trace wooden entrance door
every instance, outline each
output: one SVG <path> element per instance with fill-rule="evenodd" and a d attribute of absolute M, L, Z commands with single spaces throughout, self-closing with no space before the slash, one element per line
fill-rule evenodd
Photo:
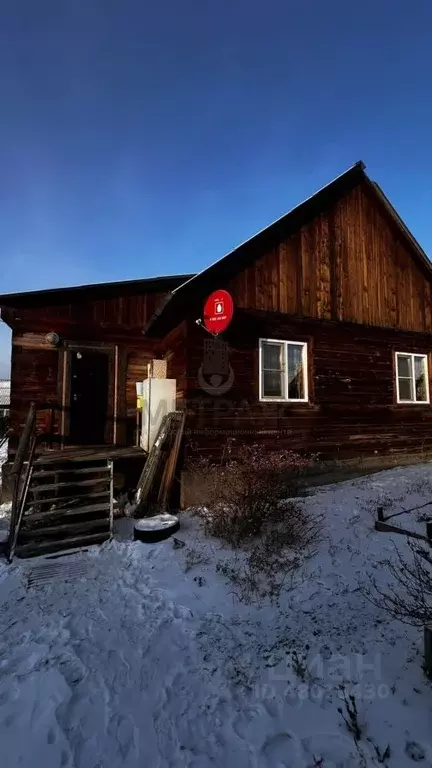
<path fill-rule="evenodd" d="M 70 372 L 70 410 L 69 439 L 72 444 L 79 445 L 97 445 L 104 444 L 105 440 L 108 411 L 109 363 L 108 355 L 94 350 L 95 349 L 84 349 L 71 351 Z"/>

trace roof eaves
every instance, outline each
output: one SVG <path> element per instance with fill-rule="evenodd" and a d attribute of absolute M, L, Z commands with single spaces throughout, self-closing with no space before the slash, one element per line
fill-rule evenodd
<path fill-rule="evenodd" d="M 200 278 L 200 276 L 224 260 L 228 258 L 241 248 L 257 238 L 262 234 L 275 226 L 294 213 L 308 202 L 356 169 L 360 169 L 365 172 L 366 164 L 362 161 L 358 161 L 349 168 L 299 203 L 287 212 L 282 215 L 231 250 L 201 271 L 197 273 L 173 290 L 173 296 L 194 281 Z"/>
<path fill-rule="evenodd" d="M 153 332 L 157 335 L 157 330 L 153 327 L 160 324 L 166 309 L 174 307 L 179 304 L 179 297 L 192 285 L 197 282 L 225 261 L 230 259 L 247 246 L 252 246 L 258 241 L 261 236 L 275 228 L 291 217 L 295 217 L 296 213 L 301 214 L 302 209 L 321 195 L 344 180 L 349 178 L 353 173 L 360 171 L 364 178 L 367 178 L 364 172 L 366 167 L 362 161 L 358 161 L 349 168 L 301 202 L 277 219 L 234 248 L 222 257 L 214 262 L 203 270 L 187 280 L 172 291 L 166 302 L 163 303 L 149 320 L 145 329 L 145 333 Z"/>
<path fill-rule="evenodd" d="M 413 248 L 415 249 L 428 271 L 432 276 L 432 264 L 428 256 L 407 226 L 383 191 L 377 183 L 368 178 L 366 178 L 378 196 L 397 226 L 408 240 Z"/>
<path fill-rule="evenodd" d="M 193 275 L 189 274 L 168 275 L 119 281 L 111 281 L 100 283 L 96 283 L 37 290 L 33 291 L 16 292 L 0 295 L 0 303 L 3 301 L 9 302 L 18 299 L 35 298 L 42 295 L 51 296 L 60 295 L 66 292 L 74 292 L 78 293 L 87 291 L 119 288 L 137 286 L 137 288 L 150 284 L 161 284 L 172 281 L 180 281 L 189 280 Z"/>

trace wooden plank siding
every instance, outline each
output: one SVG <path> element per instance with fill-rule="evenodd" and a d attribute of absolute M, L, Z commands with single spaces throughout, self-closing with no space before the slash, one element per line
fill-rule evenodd
<path fill-rule="evenodd" d="M 42 308 L 24 307 L 13 310 L 13 323 L 15 328 L 31 328 L 36 322 L 38 330 L 48 329 L 60 332 L 73 326 L 80 328 L 92 330 L 102 336 L 107 329 L 114 331 L 136 330 L 140 334 L 150 316 L 159 305 L 165 294 L 160 293 L 120 296 L 108 299 L 78 300 L 72 303 L 49 306 Z"/>
<path fill-rule="evenodd" d="M 187 324 L 184 320 L 165 338 L 160 348 L 160 354 L 167 362 L 167 378 L 172 378 L 176 380 L 176 393 L 177 409 L 183 408 L 187 388 L 186 369 L 186 342 Z"/>
<path fill-rule="evenodd" d="M 110 412 L 115 424 L 114 440 L 117 445 L 133 445 L 135 438 L 136 416 L 136 382 L 146 378 L 148 361 L 158 356 L 159 345 L 155 340 L 144 338 L 143 327 L 165 294 L 154 293 L 146 295 L 126 296 L 119 295 L 115 298 L 81 301 L 44 307 L 21 307 L 7 310 L 13 326 L 12 341 L 11 389 L 11 423 L 13 431 L 8 450 L 12 456 L 31 401 L 35 401 L 40 409 L 37 416 L 39 433 L 46 434 L 47 442 L 59 442 L 64 430 L 63 401 L 65 354 L 69 345 L 98 348 L 110 355 L 114 381 L 109 383 L 109 395 L 112 401 Z M 54 348 L 46 341 L 46 334 L 52 330 L 60 336 L 60 344 Z"/>
<path fill-rule="evenodd" d="M 423 332 L 432 332 L 431 307 L 431 277 L 402 240 L 401 234 L 385 209 L 373 195 L 365 182 L 357 186 L 327 210 L 302 227 L 300 231 L 270 249 L 251 266 L 228 281 L 225 287 L 232 293 L 236 307 L 284 312 L 301 317 L 319 318 Z"/>
<path fill-rule="evenodd" d="M 214 288 L 226 288 L 233 296 L 235 308 L 233 322 L 223 337 L 230 347 L 230 361 L 235 378 L 232 386 L 221 394 L 205 392 L 197 377 L 203 360 L 205 331 L 197 327 L 191 314 L 186 337 L 187 440 L 203 454 L 219 455 L 226 437 L 235 437 L 238 442 L 262 441 L 331 458 L 432 450 L 432 406 L 428 404 L 396 404 L 394 351 L 425 353 L 432 362 L 431 274 L 369 183 L 363 181 L 278 243 L 269 244 L 247 268 L 225 281 L 221 280 Z M 308 342 L 309 403 L 275 403 L 259 401 L 259 337 Z"/>
<path fill-rule="evenodd" d="M 219 455 L 226 437 L 234 437 L 238 442 L 263 441 L 272 446 L 280 445 L 294 450 L 320 454 L 324 458 L 345 458 L 364 455 L 432 450 L 432 407 L 428 404 L 401 405 L 396 403 L 394 357 L 396 351 L 426 353 L 431 361 L 432 340 L 429 335 L 328 321 L 295 319 L 281 313 L 270 313 L 260 310 L 239 310 L 230 330 L 225 336 L 230 348 L 230 361 L 234 374 L 234 385 L 220 397 L 211 396 L 199 386 L 197 374 L 203 358 L 204 332 L 191 324 L 188 330 L 188 388 L 186 433 L 188 442 L 197 446 L 201 454 Z M 260 337 L 304 341 L 308 343 L 309 403 L 275 403 L 259 401 L 258 341 Z"/>

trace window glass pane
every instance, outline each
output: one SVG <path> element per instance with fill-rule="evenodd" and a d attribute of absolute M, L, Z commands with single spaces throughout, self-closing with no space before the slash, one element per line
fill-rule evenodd
<path fill-rule="evenodd" d="M 296 345 L 288 345 L 288 395 L 289 399 L 304 399 L 304 375 L 302 357 L 303 347 Z"/>
<path fill-rule="evenodd" d="M 413 401 L 414 399 L 413 394 L 412 379 L 407 379 L 399 378 L 398 382 L 399 386 L 399 399 L 406 401 Z"/>
<path fill-rule="evenodd" d="M 416 400 L 422 402 L 427 401 L 427 391 L 426 358 L 417 356 L 414 359 L 415 382 Z"/>
<path fill-rule="evenodd" d="M 398 355 L 397 358 L 398 372 L 398 376 L 405 377 L 412 377 L 412 357 L 403 355 Z"/>
<path fill-rule="evenodd" d="M 262 365 L 263 369 L 280 370 L 283 368 L 283 347 L 281 344 L 267 343 L 263 343 L 262 348 Z"/>
<path fill-rule="evenodd" d="M 279 371 L 275 371 L 263 370 L 263 391 L 262 393 L 263 397 L 276 397 L 281 398 L 284 396 L 283 389 L 283 373 Z"/>

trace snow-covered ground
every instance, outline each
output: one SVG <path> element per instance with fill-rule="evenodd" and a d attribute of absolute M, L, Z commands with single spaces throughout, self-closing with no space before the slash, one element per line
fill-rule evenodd
<path fill-rule="evenodd" d="M 376 503 L 392 497 L 395 506 L 388 513 L 432 499 L 432 464 L 422 464 L 317 489 L 302 502 L 311 513 L 324 513 L 324 538 L 318 555 L 307 565 L 306 579 L 296 590 L 283 597 L 280 607 L 239 604 L 214 566 L 230 554 L 216 542 L 204 538 L 195 519 L 185 514 L 177 536 L 155 545 L 119 540 L 64 559 L 17 561 L 11 566 L 0 563 L 0 763 L 8 768 L 211 768 L 261 768 L 283 766 L 294 768 L 351 768 L 386 765 L 395 768 L 407 768 L 415 762 L 432 767 L 432 685 L 422 673 L 422 632 L 390 619 L 366 599 L 360 588 L 370 575 L 385 579 L 380 561 L 406 546 L 404 537 L 374 532 L 373 522 Z M 356 698 L 362 734 L 357 746 L 339 713 L 341 685 Z M 120 521 L 123 532 L 132 521 Z M 47 561 L 56 572 L 46 573 Z"/>

